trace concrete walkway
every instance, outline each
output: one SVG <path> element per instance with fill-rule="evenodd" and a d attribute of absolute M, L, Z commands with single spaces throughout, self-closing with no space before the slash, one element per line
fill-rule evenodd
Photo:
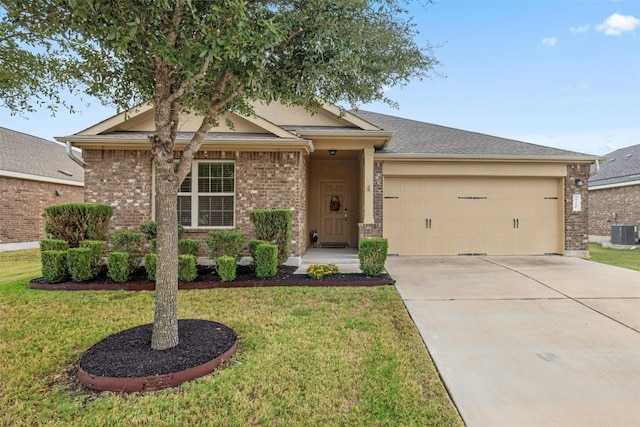
<path fill-rule="evenodd" d="M 540 257 L 388 257 L 387 269 L 397 282 L 397 287 L 455 403 L 468 426 L 640 426 L 640 272 L 613 267 L 575 258 L 549 256 Z"/>

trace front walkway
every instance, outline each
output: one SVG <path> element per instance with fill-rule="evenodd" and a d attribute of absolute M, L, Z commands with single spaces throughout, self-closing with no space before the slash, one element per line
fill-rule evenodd
<path fill-rule="evenodd" d="M 557 256 L 515 257 L 388 257 L 387 268 L 396 281 L 396 286 L 466 424 L 471 427 L 518 426 L 640 426 L 640 272 L 573 258 Z"/>
<path fill-rule="evenodd" d="M 296 271 L 296 274 L 305 274 L 308 266 L 311 264 L 321 264 L 332 263 L 338 266 L 338 267 L 342 273 L 360 273 L 358 252 L 358 248 L 342 248 L 338 249 L 332 248 L 308 248 L 305 254 L 302 258 L 302 263 Z"/>

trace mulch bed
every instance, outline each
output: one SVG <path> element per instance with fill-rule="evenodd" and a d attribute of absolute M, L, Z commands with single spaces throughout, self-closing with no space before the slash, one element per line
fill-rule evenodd
<path fill-rule="evenodd" d="M 298 267 L 286 266 L 279 267 L 276 276 L 268 279 L 259 279 L 248 266 L 239 266 L 237 270 L 237 276 L 235 280 L 230 282 L 222 282 L 218 275 L 210 267 L 198 266 L 198 277 L 192 282 L 179 282 L 179 289 L 201 289 L 224 288 L 285 286 L 377 286 L 394 284 L 396 282 L 387 273 L 376 277 L 369 277 L 361 273 L 335 274 L 319 279 L 315 279 L 303 274 L 294 274 Z M 155 290 L 155 283 L 148 280 L 144 268 L 139 268 L 131 276 L 130 280 L 125 283 L 118 283 L 109 278 L 104 271 L 93 280 L 85 282 L 74 282 L 70 281 L 52 284 L 42 277 L 31 280 L 28 286 L 33 289 L 48 290 L 129 290 L 134 291 Z"/>

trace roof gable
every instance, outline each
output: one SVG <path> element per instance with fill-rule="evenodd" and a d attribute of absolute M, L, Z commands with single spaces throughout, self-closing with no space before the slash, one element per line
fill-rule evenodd
<path fill-rule="evenodd" d="M 66 153 L 66 148 L 57 143 L 2 127 L 0 127 L 0 175 L 36 180 L 58 182 L 76 185 L 84 183 L 84 169 L 70 159 Z"/>
<path fill-rule="evenodd" d="M 636 183 L 640 182 L 640 144 L 616 150 L 605 156 L 607 159 L 600 163 L 598 172 L 589 179 L 589 186 L 594 187 L 614 185 L 618 184 L 622 185 L 626 183 Z"/>

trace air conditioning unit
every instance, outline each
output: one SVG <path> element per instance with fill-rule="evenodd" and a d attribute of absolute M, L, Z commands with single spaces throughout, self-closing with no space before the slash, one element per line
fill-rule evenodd
<path fill-rule="evenodd" d="M 634 245 L 638 243 L 638 225 L 611 225 L 611 243 L 619 245 Z"/>

